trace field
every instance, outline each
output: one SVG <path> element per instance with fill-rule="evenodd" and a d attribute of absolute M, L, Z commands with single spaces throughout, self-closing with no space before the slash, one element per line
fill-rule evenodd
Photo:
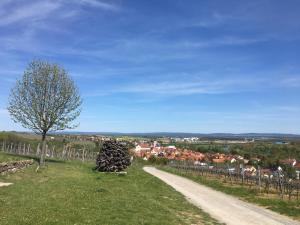
<path fill-rule="evenodd" d="M 236 184 L 232 186 L 229 182 L 225 183 L 220 179 L 216 177 L 205 176 L 201 176 L 197 174 L 190 172 L 185 172 L 184 170 L 180 170 L 166 166 L 159 166 L 160 169 L 188 178 L 197 182 L 205 185 L 214 189 L 225 193 L 231 195 L 235 196 L 243 200 L 260 205 L 274 211 L 291 217 L 295 219 L 300 220 L 300 200 L 295 200 L 291 201 L 278 199 L 277 195 L 273 198 L 269 195 L 260 194 L 258 190 L 254 188 L 251 188 Z"/>
<path fill-rule="evenodd" d="M 95 142 L 91 141 L 79 141 L 72 139 L 59 136 L 56 135 L 54 140 L 51 140 L 52 135 L 48 135 L 47 140 L 47 144 L 50 149 L 54 148 L 53 147 L 59 151 L 63 150 L 64 146 L 68 146 L 70 148 L 78 150 L 83 148 L 87 151 L 92 152 L 97 152 L 101 149 L 100 148 L 96 146 Z M 29 133 L 11 132 L 0 132 L 0 146 L 1 148 L 3 142 L 4 142 L 8 145 L 12 143 L 17 144 L 21 143 L 22 144 L 26 144 L 26 145 L 30 144 L 32 149 L 36 149 L 39 143 L 41 143 L 41 136 L 34 134 Z"/>
<path fill-rule="evenodd" d="M 12 161 L 21 160 L 25 157 L 22 156 L 19 156 L 13 155 L 2 153 L 0 151 L 0 163 L 3 162 L 7 162 Z M 3 177 L 0 177 L 1 178 L 3 179 Z"/>
<path fill-rule="evenodd" d="M 17 173 L 0 177 L 0 181 L 15 183 L 12 186 L 0 188 L 0 217 L 1 225 L 32 224 L 105 224 L 121 225 L 128 224 L 132 225 L 139 224 L 217 224 L 209 215 L 187 202 L 184 197 L 156 178 L 142 171 L 142 165 L 137 163 L 130 167 L 126 176 L 119 176 L 115 174 L 107 174 L 94 172 L 92 164 L 76 162 L 70 162 L 54 161 L 48 163 L 46 168 L 37 173 L 35 171 L 36 165 L 30 167 Z M 0 162 L 18 159 L 21 157 L 11 156 L 6 154 L 0 153 Z"/>

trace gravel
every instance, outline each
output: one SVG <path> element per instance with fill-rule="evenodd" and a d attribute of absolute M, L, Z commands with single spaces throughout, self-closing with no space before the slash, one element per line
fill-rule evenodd
<path fill-rule="evenodd" d="M 6 183 L 0 182 L 0 187 L 3 187 L 8 186 L 13 184 L 11 183 Z"/>
<path fill-rule="evenodd" d="M 247 203 L 234 197 L 215 190 L 182 177 L 159 170 L 153 167 L 144 167 L 145 171 L 160 179 L 172 187 L 177 191 L 184 195 L 187 199 L 189 201 L 209 214 L 218 221 L 230 225 L 275 225 L 283 224 L 286 225 L 300 225 L 300 222 L 296 221 L 267 209 L 253 204 Z"/>

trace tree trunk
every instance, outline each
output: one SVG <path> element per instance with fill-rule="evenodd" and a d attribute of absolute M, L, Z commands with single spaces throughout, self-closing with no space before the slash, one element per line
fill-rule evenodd
<path fill-rule="evenodd" d="M 42 135 L 42 149 L 40 157 L 40 163 L 39 161 L 40 166 L 43 166 L 45 163 L 45 159 L 46 143 L 46 135 L 45 131 Z"/>

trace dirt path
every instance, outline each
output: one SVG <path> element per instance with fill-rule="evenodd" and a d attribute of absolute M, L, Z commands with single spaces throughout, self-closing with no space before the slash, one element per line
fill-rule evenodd
<path fill-rule="evenodd" d="M 235 225 L 274 225 L 282 224 L 289 225 L 291 224 L 296 225 L 296 224 L 300 225 L 300 222 L 295 221 L 285 216 L 280 215 L 267 209 L 251 204 L 247 203 L 236 198 L 197 183 L 185 178 L 150 167 L 144 167 L 145 171 L 157 177 L 185 196 L 189 201 L 209 214 L 220 222 L 223 223 Z"/>
<path fill-rule="evenodd" d="M 0 182 L 0 187 L 3 187 L 8 186 L 13 184 L 11 183 L 6 183 Z"/>

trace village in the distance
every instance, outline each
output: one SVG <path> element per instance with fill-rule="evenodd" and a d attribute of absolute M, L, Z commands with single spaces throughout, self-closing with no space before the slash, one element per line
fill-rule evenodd
<path fill-rule="evenodd" d="M 188 163 L 206 169 L 223 168 L 232 174 L 241 173 L 241 168 L 245 175 L 254 177 L 258 175 L 258 168 L 260 168 L 259 172 L 261 176 L 271 178 L 278 175 L 278 171 L 282 171 L 283 176 L 288 176 L 290 180 L 299 181 L 300 177 L 300 160 L 299 156 L 300 146 L 300 136 L 294 135 L 268 134 L 242 134 L 238 135 L 228 134 L 195 135 L 191 134 L 140 134 L 130 134 L 126 135 L 116 134 L 61 134 L 49 137 L 51 141 L 62 140 L 77 148 L 82 148 L 81 144 L 88 146 L 92 152 L 94 147 L 96 152 L 102 142 L 107 140 L 114 139 L 127 145 L 134 156 L 142 160 L 162 164 L 170 163 L 171 161 Z"/>
<path fill-rule="evenodd" d="M 197 225 L 201 224 L 254 225 L 300 225 L 300 47 L 300 0 L 253 0 L 249 1 L 223 0 L 153 0 L 0 0 L 0 225 Z"/>

